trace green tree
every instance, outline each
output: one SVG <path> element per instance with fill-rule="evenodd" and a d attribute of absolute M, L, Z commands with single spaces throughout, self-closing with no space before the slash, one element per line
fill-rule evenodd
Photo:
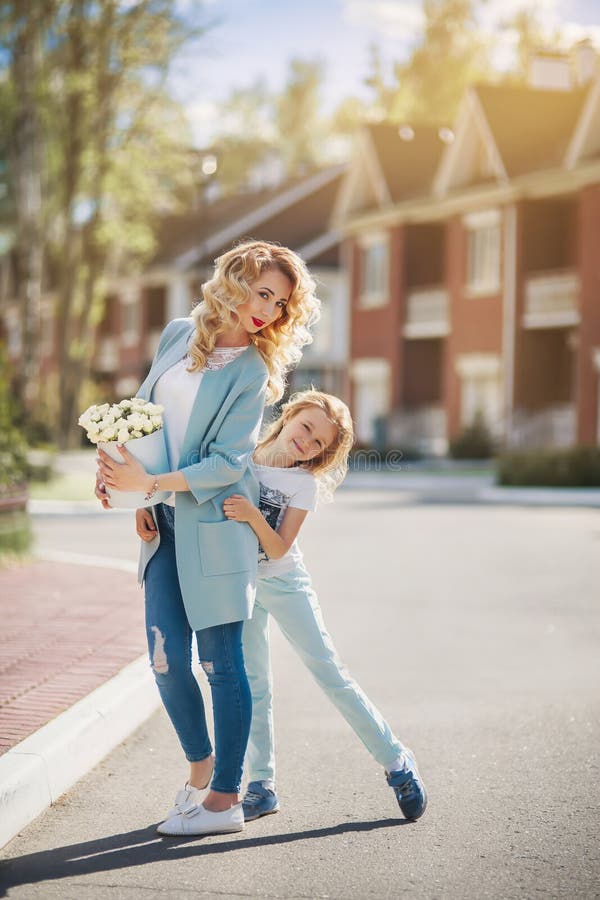
<path fill-rule="evenodd" d="M 397 85 L 394 98 L 390 105 L 390 117 L 395 121 L 425 121 L 434 124 L 447 124 L 453 120 L 466 87 L 475 81 L 489 76 L 490 70 L 486 52 L 486 44 L 479 31 L 476 20 L 473 0 L 424 0 L 425 25 L 422 38 L 406 62 L 395 66 Z"/>
<path fill-rule="evenodd" d="M 273 121 L 273 98 L 262 79 L 247 87 L 235 88 L 220 106 L 219 113 L 220 127 L 215 142 L 215 148 L 218 158 L 217 182 L 224 193 L 233 193 L 244 189 L 253 170 L 275 152 L 275 131 Z"/>
<path fill-rule="evenodd" d="M 289 65 L 288 79 L 284 90 L 277 99 L 274 116 L 278 143 L 287 174 L 291 176 L 302 173 L 313 168 L 323 161 L 322 142 L 325 132 L 325 124 L 320 115 L 320 93 L 324 76 L 323 64 L 318 61 L 292 59 Z"/>
<path fill-rule="evenodd" d="M 44 34 L 56 8 L 53 0 L 39 0 L 26 14 L 22 5 L 7 3 L 0 10 L 0 39 L 10 50 L 9 78 L 2 85 L 2 120 L 5 124 L 3 138 L 2 155 L 10 167 L 9 182 L 14 220 L 17 301 L 21 311 L 22 352 L 14 380 L 18 400 L 26 413 L 33 413 L 39 380 L 39 361 L 43 255 L 42 185 L 43 175 L 43 125 L 41 108 L 45 91 L 42 74 Z"/>
<path fill-rule="evenodd" d="M 44 255 L 55 298 L 56 341 L 59 365 L 57 434 L 61 444 L 75 438 L 80 389 L 90 369 L 95 328 L 103 313 L 102 299 L 108 277 L 134 270 L 153 249 L 154 225 L 159 213 L 175 206 L 193 188 L 189 158 L 190 134 L 184 115 L 167 93 L 166 82 L 172 60 L 184 43 L 200 35 L 202 29 L 192 29 L 177 17 L 175 0 L 141 0 L 125 4 L 118 0 L 59 0 L 47 6 L 48 14 L 41 27 L 40 61 L 35 71 L 39 84 L 47 86 L 34 94 L 36 121 L 42 124 L 42 135 L 35 140 L 44 142 L 46 165 L 42 180 L 42 211 L 35 217 L 44 230 Z M 14 95 L 18 87 L 13 73 L 18 52 L 18 28 L 4 28 L 3 35 L 10 60 Z M 4 5 L 12 23 L 30 22 L 32 14 L 18 0 Z M 14 191 L 18 215 L 24 199 Z M 14 167 L 10 178 L 14 185 L 19 171 Z"/>

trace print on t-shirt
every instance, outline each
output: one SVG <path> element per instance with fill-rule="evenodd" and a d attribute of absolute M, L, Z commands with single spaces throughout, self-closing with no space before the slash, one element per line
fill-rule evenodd
<path fill-rule="evenodd" d="M 281 522 L 282 512 L 284 512 L 289 502 L 291 495 L 284 494 L 283 492 L 260 483 L 260 489 L 259 510 L 271 528 L 276 532 Z M 258 550 L 259 554 L 258 558 L 259 562 L 269 560 L 268 556 L 260 544 Z"/>

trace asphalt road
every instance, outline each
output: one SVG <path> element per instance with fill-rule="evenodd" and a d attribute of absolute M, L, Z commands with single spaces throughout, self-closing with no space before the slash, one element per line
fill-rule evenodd
<path fill-rule="evenodd" d="M 344 661 L 405 742 L 415 750 L 431 796 L 428 810 L 418 823 L 405 824 L 377 765 L 304 671 L 275 628 L 273 633 L 281 813 L 250 824 L 241 835 L 187 839 L 161 839 L 153 830 L 186 773 L 178 746 L 164 715 L 159 713 L 3 851 L 3 897 L 86 900 L 228 898 L 466 898 L 600 898 L 600 691 L 600 518 L 594 510 L 407 504 L 400 495 L 348 491 L 307 521 L 301 540 L 329 626 Z M 129 516 L 37 520 L 40 546 L 133 558 Z"/>

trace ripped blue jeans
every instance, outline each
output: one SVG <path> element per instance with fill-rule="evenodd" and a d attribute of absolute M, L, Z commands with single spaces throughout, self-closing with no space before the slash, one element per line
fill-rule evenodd
<path fill-rule="evenodd" d="M 186 617 L 177 574 L 174 535 L 174 508 L 160 503 L 156 508 L 161 543 L 148 565 L 145 573 L 146 628 L 151 665 L 161 697 L 188 761 L 201 761 L 212 753 L 201 691 L 192 670 L 192 644 L 193 632 Z M 202 629 L 195 632 L 199 658 L 210 685 L 213 707 L 215 750 L 215 766 L 211 786 L 213 790 L 228 793 L 238 793 L 241 787 L 242 773 L 252 714 L 251 697 L 242 651 L 242 621 Z"/>

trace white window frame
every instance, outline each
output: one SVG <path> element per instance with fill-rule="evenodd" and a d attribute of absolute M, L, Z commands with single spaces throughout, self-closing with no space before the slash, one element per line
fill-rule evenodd
<path fill-rule="evenodd" d="M 359 241 L 359 291 L 358 304 L 361 309 L 367 309 L 378 308 L 386 305 L 389 298 L 389 274 L 390 254 L 389 237 L 386 232 L 376 232 L 362 236 Z"/>
<path fill-rule="evenodd" d="M 132 347 L 138 345 L 141 339 L 141 323 L 139 297 L 139 292 L 136 290 L 129 290 L 120 295 L 123 327 L 121 334 L 121 345 L 124 347 Z"/>
<path fill-rule="evenodd" d="M 466 291 L 468 296 L 473 297 L 497 294 L 501 288 L 502 219 L 500 209 L 491 209 L 466 215 L 462 220 L 467 233 L 467 258 Z"/>

